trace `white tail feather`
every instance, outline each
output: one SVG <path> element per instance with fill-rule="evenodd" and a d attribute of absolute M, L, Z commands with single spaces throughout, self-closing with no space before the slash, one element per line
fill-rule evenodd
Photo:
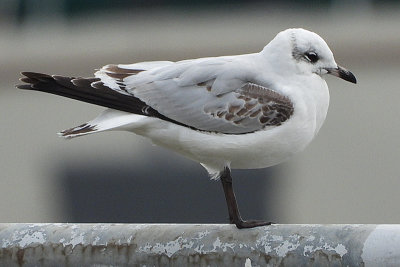
<path fill-rule="evenodd" d="M 67 139 L 69 139 L 89 134 L 110 130 L 116 130 L 121 129 L 125 127 L 138 121 L 138 119 L 142 118 L 143 116 L 125 112 L 111 109 L 107 109 L 100 114 L 93 120 L 78 126 L 60 132 L 58 135 Z"/>

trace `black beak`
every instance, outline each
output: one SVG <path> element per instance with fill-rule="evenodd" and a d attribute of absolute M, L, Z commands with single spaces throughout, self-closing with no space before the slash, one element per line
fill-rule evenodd
<path fill-rule="evenodd" d="M 357 82 L 356 78 L 351 72 L 346 69 L 342 67 L 338 66 L 337 68 L 327 68 L 328 73 L 345 80 L 356 84 Z"/>

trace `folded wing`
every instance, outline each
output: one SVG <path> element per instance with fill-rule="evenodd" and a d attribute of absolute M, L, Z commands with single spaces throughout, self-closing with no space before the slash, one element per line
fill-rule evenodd
<path fill-rule="evenodd" d="M 261 129 L 280 125 L 293 115 L 293 105 L 290 99 L 274 90 L 269 86 L 263 86 L 250 82 L 248 71 L 243 62 L 237 62 L 228 57 L 220 57 L 190 61 L 178 62 L 172 65 L 143 72 L 135 76 L 128 76 L 119 80 L 122 90 L 138 98 L 161 114 L 175 121 L 199 130 L 229 134 L 242 134 L 256 131 Z"/>
<path fill-rule="evenodd" d="M 268 127 L 278 126 L 290 118 L 293 113 L 293 105 L 289 98 L 278 93 L 271 88 L 246 81 L 246 69 L 236 62 L 232 62 L 230 57 L 215 58 L 177 62 L 148 62 L 129 65 L 107 65 L 98 71 L 95 78 L 77 78 L 26 72 L 21 80 L 27 84 L 19 85 L 18 88 L 47 92 L 126 112 L 159 118 L 180 125 L 198 130 L 231 134 L 242 134 L 256 131 Z M 84 132 L 92 129 L 81 127 L 80 131 Z"/>

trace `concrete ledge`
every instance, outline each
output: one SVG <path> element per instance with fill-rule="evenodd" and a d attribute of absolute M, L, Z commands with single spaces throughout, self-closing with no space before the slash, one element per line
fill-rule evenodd
<path fill-rule="evenodd" d="M 145 224 L 0 224 L 0 266 L 247 266 L 364 266 L 400 266 L 400 225 L 274 225 L 252 229 L 238 230 L 233 225 Z"/>

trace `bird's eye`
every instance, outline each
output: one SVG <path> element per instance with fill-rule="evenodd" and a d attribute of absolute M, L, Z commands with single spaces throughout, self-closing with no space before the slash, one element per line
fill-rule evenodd
<path fill-rule="evenodd" d="M 304 56 L 309 62 L 314 63 L 318 61 L 319 60 L 319 56 L 314 52 L 306 52 L 304 55 Z"/>

